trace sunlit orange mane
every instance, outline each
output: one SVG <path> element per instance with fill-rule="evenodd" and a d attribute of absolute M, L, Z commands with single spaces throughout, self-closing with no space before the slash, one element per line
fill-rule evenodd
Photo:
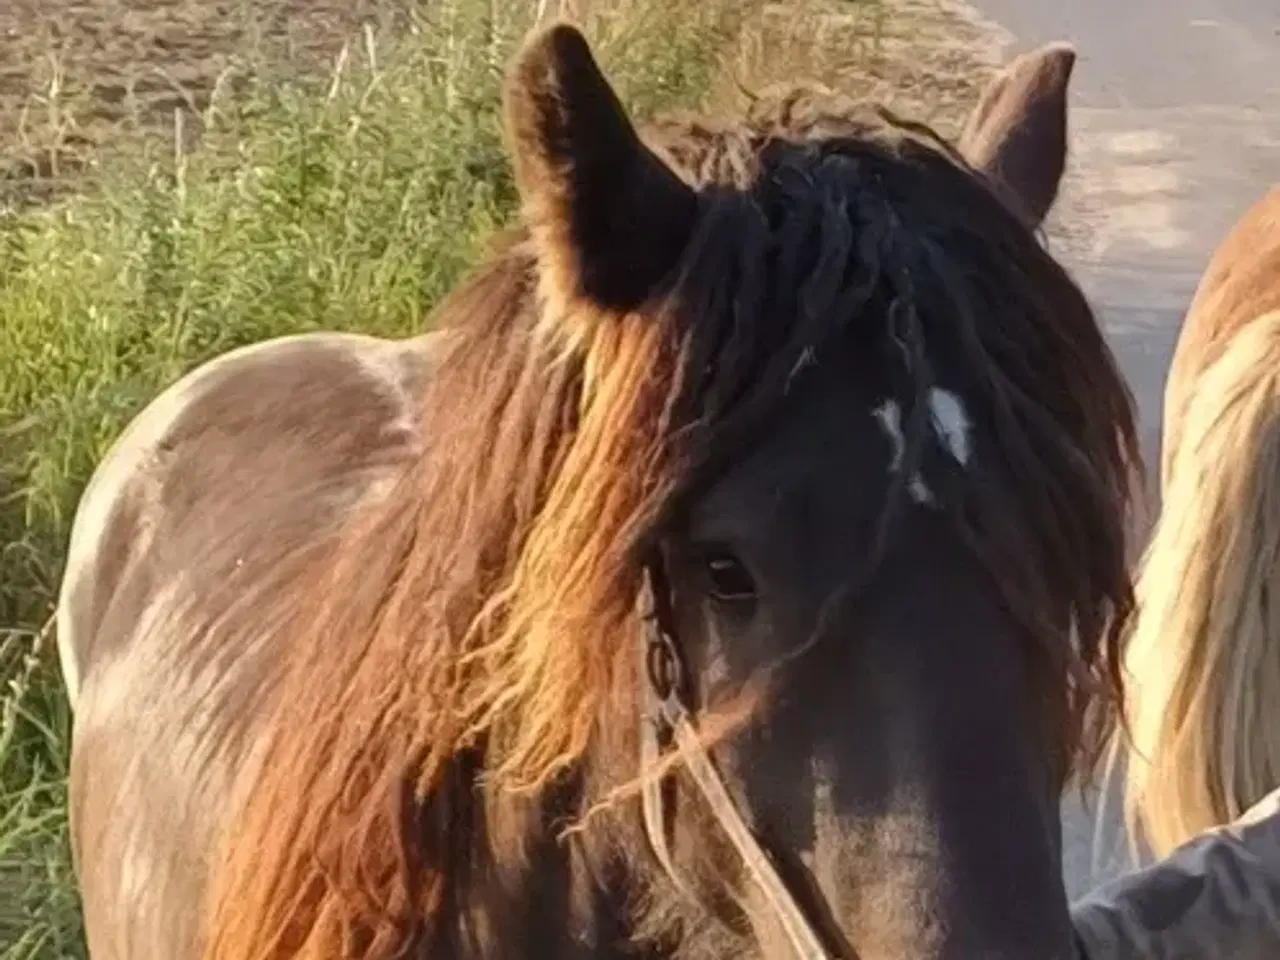
<path fill-rule="evenodd" d="M 1128 401 L 1081 295 L 1020 223 L 938 142 L 879 117 L 859 122 L 790 105 L 744 128 L 716 131 L 692 124 L 662 134 L 666 154 L 700 191 L 695 210 L 661 210 L 660 180 L 634 200 L 637 217 L 695 220 L 671 264 L 656 263 L 652 237 L 611 265 L 587 263 L 597 226 L 566 219 L 556 190 L 526 190 L 525 227 L 440 307 L 436 325 L 447 330 L 440 367 L 423 399 L 424 453 L 353 525 L 341 550 L 297 586 L 296 614 L 288 629 L 300 636 L 263 766 L 247 775 L 242 807 L 232 816 L 212 898 L 206 960 L 320 960 L 468 954 L 459 944 L 489 935 L 480 901 L 518 875 L 536 837 L 546 835 L 547 796 L 572 785 L 594 748 L 626 744 L 637 721 L 634 637 L 640 549 L 690 481 L 737 446 L 781 400 L 804 352 L 836 334 L 828 318 L 856 292 L 867 302 L 899 265 L 877 259 L 920 223 L 932 224 L 964 264 L 923 263 L 917 297 L 923 323 L 939 317 L 974 370 L 1000 371 L 986 378 L 1013 477 L 1029 504 L 993 536 L 992 561 L 1025 571 L 1026 530 L 1038 530 L 1034 568 L 1058 576 L 1051 587 L 1011 572 L 1011 590 L 1032 612 L 1043 602 L 1072 611 L 1086 636 L 1076 661 L 1063 643 L 1054 669 L 1077 669 L 1062 741 L 1068 762 L 1091 746 L 1078 725 L 1100 677 L 1117 686 L 1109 655 L 1131 599 L 1118 530 L 1134 440 Z M 806 233 L 777 241 L 798 250 L 811 233 L 825 243 L 809 258 L 778 255 L 768 216 L 749 196 L 766 151 L 802 153 L 795 143 L 822 136 L 834 169 L 877 171 L 898 207 L 869 206 L 864 236 L 852 237 L 845 212 L 807 184 Z M 1047 358 L 1067 351 L 1080 360 L 1072 382 L 1053 382 Z M 653 275 L 644 300 L 629 303 L 627 272 Z M 528 62 L 516 80 L 548 94 Z M 513 140 L 529 135 L 508 109 Z M 549 171 L 518 169 L 523 184 Z M 1070 530 L 1050 522 L 1068 514 L 1077 521 Z"/>

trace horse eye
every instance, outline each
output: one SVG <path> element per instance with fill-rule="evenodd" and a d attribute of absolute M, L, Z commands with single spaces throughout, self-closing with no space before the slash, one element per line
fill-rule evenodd
<path fill-rule="evenodd" d="M 730 554 L 724 553 L 713 553 L 706 558 L 706 568 L 711 596 L 719 602 L 740 602 L 754 598 L 756 590 L 754 582 L 750 574 L 742 563 Z"/>

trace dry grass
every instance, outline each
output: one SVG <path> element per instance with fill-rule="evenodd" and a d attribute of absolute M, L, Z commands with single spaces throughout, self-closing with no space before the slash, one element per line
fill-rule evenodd
<path fill-rule="evenodd" d="M 914 119 L 930 123 L 943 133 L 953 136 L 993 66 L 995 51 L 990 33 L 960 5 L 946 0 L 886 0 L 882 2 L 838 1 L 822 3 L 774 3 L 767 6 L 759 28 L 744 37 L 732 67 L 732 77 L 758 94 L 802 79 L 852 96 L 879 101 Z M 717 92 L 718 105 L 732 110 L 745 95 L 740 87 L 729 89 L 723 83 Z"/>
<path fill-rule="evenodd" d="M 139 133 L 167 135 L 173 128 L 175 111 L 199 118 L 220 88 L 242 85 L 245 77 L 264 64 L 293 75 L 326 71 L 348 37 L 366 23 L 384 34 L 404 27 L 418 3 L 405 0 L 4 0 L 0 10 L 0 178 L 12 191 L 48 196 L 78 182 L 103 154 Z"/>
<path fill-rule="evenodd" d="M 398 335 L 420 330 L 431 307 L 513 210 L 514 196 L 495 118 L 498 84 L 508 53 L 536 16 L 558 13 L 552 0 L 352 0 L 0 0 L 0 208 L 0 285 L 0 919 L 0 960 L 59 960 L 84 956 L 67 844 L 65 778 L 69 722 L 47 630 L 72 512 L 92 468 L 131 417 L 166 384 L 193 366 L 232 347 L 288 332 L 324 328 Z M 625 99 L 641 115 L 672 107 L 733 108 L 777 83 L 807 78 L 837 90 L 887 100 L 901 112 L 953 131 L 985 73 L 981 32 L 935 0 L 593 0 L 569 12 L 589 29 Z"/>
<path fill-rule="evenodd" d="M 298 77 L 327 73 L 346 42 L 364 27 L 383 37 L 424 21 L 420 0 L 5 0 L 0 6 L 0 200 L 48 199 L 81 187 L 99 168 L 103 158 L 143 137 L 181 138 L 184 150 L 194 146 L 211 103 L 229 91 L 238 92 L 265 67 L 274 74 Z M 740 82 L 755 91 L 802 76 L 854 93 L 888 101 L 946 130 L 970 100 L 982 72 L 987 37 L 953 0 L 795 0 L 771 4 L 729 63 L 721 103 L 741 99 Z M 528 6 L 580 15 L 587 2 L 518 0 Z"/>

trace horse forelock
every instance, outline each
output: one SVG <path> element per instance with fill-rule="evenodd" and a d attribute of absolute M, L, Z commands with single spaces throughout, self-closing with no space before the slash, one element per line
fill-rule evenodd
<path fill-rule="evenodd" d="M 735 440 L 759 434 L 753 428 L 837 339 L 851 332 L 882 349 L 893 401 L 905 414 L 928 407 L 942 381 L 959 391 L 969 415 L 986 429 L 974 439 L 1001 462 L 998 473 L 959 471 L 959 492 L 975 510 L 961 518 L 978 553 L 1044 655 L 1043 683 L 1068 695 L 1053 723 L 1061 738 L 1063 769 L 1091 775 L 1122 704 L 1118 645 L 1134 604 L 1124 545 L 1132 485 L 1142 472 L 1130 394 L 1082 291 L 1028 230 L 929 128 L 902 121 L 884 108 L 857 107 L 808 90 L 755 104 L 745 125 L 725 129 L 694 121 L 661 127 L 651 139 L 695 185 L 714 195 L 685 260 L 687 284 L 677 289 L 697 328 L 690 367 L 716 370 L 692 404 L 707 425 L 697 454 L 720 450 L 718 464 L 732 456 Z M 927 447 L 923 415 L 902 450 L 904 485 Z"/>
<path fill-rule="evenodd" d="M 723 465 L 788 396 L 807 364 L 856 326 L 910 359 L 891 377 L 907 411 L 926 401 L 937 367 L 956 373 L 994 433 L 979 440 L 1000 460 L 1009 484 L 984 498 L 973 534 L 1013 601 L 1043 634 L 1042 602 L 1075 618 L 1083 636 L 1074 663 L 1063 639 L 1054 666 L 1114 680 L 1109 646 L 1132 601 L 1121 541 L 1134 441 L 1130 399 L 1081 294 L 1020 221 L 935 138 L 881 115 L 853 126 L 792 105 L 738 129 L 666 125 L 652 135 L 681 174 L 700 188 L 699 223 L 675 273 L 643 308 L 620 316 L 578 301 L 560 316 L 545 316 L 530 242 L 521 234 L 442 304 L 437 322 L 455 332 L 423 401 L 433 435 L 420 463 L 356 522 L 324 576 L 299 586 L 297 630 L 306 634 L 282 699 L 270 754 L 229 830 L 212 906 L 208 960 L 346 955 L 383 959 L 426 944 L 451 945 L 457 955 L 482 955 L 502 897 L 466 889 L 468 870 L 486 862 L 514 871 L 544 825 L 535 800 L 571 778 L 596 745 L 620 743 L 615 727 L 637 722 L 634 603 L 639 585 L 638 551 L 680 495 Z M 1062 716 L 1064 751 L 1074 752 L 1083 692 Z M 920 436 L 907 437 L 906 459 L 919 457 Z"/>

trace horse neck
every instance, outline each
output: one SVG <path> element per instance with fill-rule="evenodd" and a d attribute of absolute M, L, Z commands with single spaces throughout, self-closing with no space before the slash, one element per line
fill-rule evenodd
<path fill-rule="evenodd" d="M 573 821 L 572 811 L 581 808 L 577 789 L 571 789 L 542 800 L 540 814 L 515 803 L 510 809 L 490 809 L 483 818 L 485 838 L 455 892 L 456 942 L 428 952 L 424 960 L 436 960 L 436 955 L 483 960 L 516 960 L 544 956 L 581 960 L 661 960 L 670 954 L 638 947 L 632 919 L 636 881 L 630 854 L 630 831 L 610 813 L 611 826 L 593 822 L 581 830 L 562 831 L 562 825 Z M 521 857 L 501 861 L 484 851 L 522 850 Z"/>
<path fill-rule="evenodd" d="M 631 900 L 627 882 L 601 875 L 611 867 L 590 861 L 581 851 L 560 849 L 553 857 L 537 856 L 531 861 L 526 877 L 508 906 L 508 922 L 500 925 L 508 932 L 492 938 L 492 949 L 483 950 L 484 960 L 511 960 L 544 956 L 578 960 L 661 960 L 670 954 L 636 945 L 630 914 Z"/>

